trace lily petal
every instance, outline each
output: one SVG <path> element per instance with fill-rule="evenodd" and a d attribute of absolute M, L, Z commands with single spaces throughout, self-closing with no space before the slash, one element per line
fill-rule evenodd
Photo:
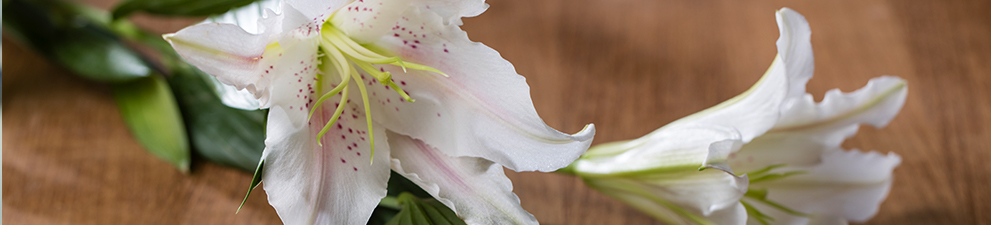
<path fill-rule="evenodd" d="M 739 149 L 742 144 L 738 131 L 723 127 L 682 127 L 669 129 L 662 129 L 643 138 L 623 143 L 607 144 L 593 147 L 584 157 L 573 164 L 574 171 L 586 180 L 587 184 L 605 193 L 618 193 L 616 197 L 631 204 L 639 204 L 638 208 L 660 219 L 673 212 L 684 219 L 691 219 L 692 215 L 709 216 L 713 213 L 739 204 L 739 199 L 746 193 L 748 181 L 746 176 L 735 176 L 724 163 L 729 154 Z M 618 192 L 631 193 L 647 200 L 637 200 Z M 654 212 L 658 207 L 666 208 L 666 212 Z M 700 171 L 703 167 L 716 168 Z"/>
<path fill-rule="evenodd" d="M 281 12 L 280 1 L 276 0 L 264 0 L 255 2 L 245 6 L 233 9 L 223 14 L 212 16 L 206 19 L 203 23 L 224 23 L 237 25 L 247 32 L 253 34 L 261 34 L 264 29 L 258 21 L 262 20 L 267 8 L 277 12 Z M 261 105 L 258 99 L 250 92 L 244 89 L 239 90 L 234 86 L 223 84 L 213 76 L 208 76 L 209 83 L 212 83 L 215 91 L 225 105 L 235 108 L 249 110 L 259 109 Z"/>
<path fill-rule="evenodd" d="M 768 165 L 783 164 L 799 166 L 817 163 L 824 151 L 838 148 L 844 140 L 856 134 L 861 123 L 867 123 L 879 128 L 890 122 L 903 106 L 907 93 L 907 85 L 905 81 L 896 77 L 885 76 L 872 79 L 865 87 L 850 93 L 843 93 L 837 89 L 829 90 L 821 103 L 816 104 L 810 94 L 806 94 L 799 99 L 784 107 L 782 117 L 774 127 L 764 135 L 747 144 L 730 159 L 730 165 L 740 171 L 750 171 L 760 169 Z"/>
<path fill-rule="evenodd" d="M 744 224 L 748 215 L 747 214 L 745 208 L 742 204 L 738 203 L 734 205 L 725 209 L 713 212 L 712 214 L 706 217 L 707 219 L 715 224 Z"/>
<path fill-rule="evenodd" d="M 307 32 L 318 28 L 316 24 L 310 23 L 295 9 L 284 4 L 280 15 L 268 9 L 266 17 L 257 22 L 265 29 L 259 34 L 252 34 L 233 24 L 221 23 L 205 23 L 188 27 L 173 34 L 163 36 L 185 60 L 207 73 L 213 75 L 222 83 L 235 86 L 239 90 L 246 90 L 259 99 L 261 107 L 271 107 L 270 100 L 273 82 L 288 83 L 289 76 L 302 70 L 298 64 L 312 65 L 316 55 L 316 42 L 311 40 L 317 32 Z M 284 30 L 289 31 L 289 35 L 281 35 Z M 287 79 L 283 81 L 275 81 L 275 79 Z"/>
<path fill-rule="evenodd" d="M 315 112 L 312 121 L 315 125 L 298 128 L 293 125 L 285 107 L 273 106 L 270 111 L 265 151 L 262 155 L 266 162 L 263 175 L 263 184 L 271 205 L 275 208 L 285 224 L 365 224 L 381 198 L 385 197 L 389 173 L 389 149 L 385 132 L 381 130 L 366 131 L 364 113 L 348 110 L 322 139 L 322 146 L 317 144 L 316 136 L 323 124 L 328 121 L 333 113 L 334 107 L 325 106 Z M 369 142 L 360 140 L 368 136 L 368 132 L 375 132 L 376 142 L 374 161 L 370 163 Z M 352 103 L 346 108 L 357 109 L 359 105 Z"/>
<path fill-rule="evenodd" d="M 460 18 L 467 17 L 474 17 L 479 15 L 485 11 L 488 7 L 484 0 L 421 0 L 413 4 L 419 5 L 420 10 L 432 11 L 442 17 L 446 24 L 450 24 L 459 26 L 463 24 Z"/>
<path fill-rule="evenodd" d="M 281 10 L 281 4 L 279 0 L 260 0 L 245 6 L 233 9 L 223 14 L 212 16 L 206 19 L 203 23 L 220 23 L 237 25 L 247 32 L 253 34 L 259 34 L 263 33 L 264 29 L 259 22 L 264 18 L 266 10 L 270 10 L 280 14 Z"/>
<path fill-rule="evenodd" d="M 286 4 L 296 9 L 301 13 L 303 17 L 314 21 L 325 20 L 334 13 L 350 2 L 355 0 L 321 0 L 317 1 L 311 0 L 282 0 Z"/>
<path fill-rule="evenodd" d="M 163 36 L 185 60 L 207 73 L 216 76 L 223 84 L 233 85 L 239 90 L 246 89 L 256 97 L 267 101 L 269 79 L 262 77 L 265 73 L 263 68 L 275 63 L 274 58 L 278 53 L 266 53 L 266 46 L 275 40 L 275 36 L 260 34 L 250 34 L 234 24 L 208 23 L 191 26 L 181 30 L 176 33 Z M 269 16 L 269 20 L 277 20 Z M 267 55 L 269 59 L 265 59 Z"/>
<path fill-rule="evenodd" d="M 807 173 L 764 183 L 753 183 L 752 188 L 766 188 L 768 192 L 768 199 L 798 211 L 811 214 L 812 220 L 823 221 L 837 221 L 841 219 L 856 222 L 863 222 L 872 217 L 878 210 L 879 205 L 886 197 L 891 185 L 892 170 L 900 164 L 901 158 L 893 152 L 885 155 L 876 152 L 844 151 L 840 149 L 826 153 L 823 157 L 822 164 L 812 167 L 792 167 L 787 170 L 801 170 L 809 172 Z M 776 209 L 764 208 L 761 210 L 774 218 L 776 223 L 783 224 L 807 224 L 810 218 L 799 217 L 787 214 Z M 758 208 L 763 206 L 757 203 Z"/>
<path fill-rule="evenodd" d="M 721 170 L 705 170 L 703 171 L 685 171 L 673 173 L 659 173 L 648 176 L 585 179 L 587 185 L 633 206 L 651 215 L 660 220 L 675 224 L 726 224 L 733 222 L 742 224 L 746 216 L 745 212 L 738 212 L 739 200 L 744 194 L 748 185 L 746 176 L 738 177 Z"/>
<path fill-rule="evenodd" d="M 722 127 L 691 127 L 684 126 L 675 128 L 658 130 L 644 137 L 632 141 L 617 143 L 609 143 L 593 147 L 582 158 L 573 164 L 574 169 L 584 177 L 595 176 L 617 176 L 658 173 L 683 170 L 694 171 L 704 167 L 715 167 L 732 172 L 729 168 L 722 165 L 731 153 L 737 151 L 742 144 L 739 133 L 734 129 Z"/>
<path fill-rule="evenodd" d="M 332 20 L 333 24 L 349 36 L 362 43 L 373 43 L 394 31 L 413 32 L 413 27 L 408 31 L 403 27 L 396 27 L 401 23 L 415 18 L 403 16 L 404 12 L 414 10 L 428 11 L 438 14 L 444 19 L 445 23 L 460 26 L 462 17 L 472 17 L 481 14 L 487 7 L 484 1 L 478 0 L 463 1 L 462 0 L 365 0 L 352 2 L 341 8 L 342 10 L 337 12 Z"/>
<path fill-rule="evenodd" d="M 362 1 L 355 1 L 342 7 L 342 9 L 335 14 L 331 21 L 334 26 L 342 31 L 350 37 L 361 43 L 370 43 L 376 41 L 384 36 L 401 17 L 404 11 L 411 8 L 411 1 L 407 0 L 366 0 Z"/>
<path fill-rule="evenodd" d="M 803 15 L 789 8 L 786 7 L 776 11 L 776 20 L 778 25 L 780 36 L 776 43 L 779 55 L 783 60 L 786 71 L 788 75 L 788 92 L 787 96 L 790 98 L 805 94 L 805 84 L 812 78 L 814 69 L 814 60 L 811 42 L 811 30 L 809 24 Z"/>
<path fill-rule="evenodd" d="M 392 166 L 393 170 L 411 180 L 454 211 L 468 224 L 538 224 L 536 218 L 521 207 L 519 198 L 512 192 L 512 182 L 505 176 L 502 166 L 481 158 L 471 157 L 450 157 L 418 140 L 413 139 L 404 135 L 389 132 L 389 142 L 392 153 Z"/>
<path fill-rule="evenodd" d="M 815 104 L 810 94 L 805 94 L 802 100 L 786 107 L 781 119 L 770 132 L 818 131 L 827 130 L 851 130 L 854 132 L 820 133 L 826 137 L 823 142 L 835 146 L 839 144 L 844 140 L 855 133 L 857 125 L 861 123 L 867 123 L 879 128 L 883 127 L 891 121 L 904 104 L 907 93 L 907 83 L 901 78 L 890 76 L 883 76 L 870 80 L 862 89 L 849 93 L 843 93 L 837 89 L 829 90 L 821 103 Z"/>
<path fill-rule="evenodd" d="M 374 44 L 398 55 L 405 60 L 435 68 L 450 76 L 446 77 L 436 73 L 410 69 L 406 70 L 397 66 L 382 66 L 381 70 L 391 72 L 395 83 L 406 91 L 416 102 L 412 103 L 401 100 L 394 90 L 381 85 L 371 85 L 372 99 L 387 110 L 375 110 L 372 116 L 392 131 L 421 140 L 450 156 L 481 157 L 517 171 L 552 171 L 567 165 L 579 156 L 591 143 L 595 128 L 590 125 L 575 135 L 564 134 L 546 125 L 536 112 L 529 96 L 529 89 L 523 77 L 517 74 L 509 62 L 499 56 L 498 52 L 480 43 L 471 42 L 457 25 L 444 23 L 441 15 L 429 10 L 408 10 L 394 28 L 398 28 Z M 377 82 L 366 80 L 370 85 Z"/>
<path fill-rule="evenodd" d="M 752 88 L 741 94 L 720 104 L 673 122 L 665 127 L 672 127 L 686 125 L 709 125 L 733 127 L 740 131 L 744 143 L 748 142 L 772 128 L 778 119 L 782 103 L 788 99 L 804 94 L 804 86 L 812 76 L 813 64 L 813 58 L 810 40 L 810 30 L 807 22 L 803 16 L 787 8 L 783 8 L 776 13 L 779 28 L 780 36 L 777 42 L 778 55 L 768 70 Z"/>

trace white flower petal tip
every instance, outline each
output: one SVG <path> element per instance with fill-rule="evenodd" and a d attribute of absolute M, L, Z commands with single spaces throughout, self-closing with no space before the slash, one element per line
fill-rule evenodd
<path fill-rule="evenodd" d="M 267 95 L 267 82 L 263 82 L 258 72 L 259 64 L 269 40 L 261 36 L 249 34 L 236 25 L 230 24 L 211 23 L 207 24 L 200 24 L 185 28 L 175 33 L 162 36 L 184 59 L 207 73 L 215 76 L 223 83 L 234 86 L 240 90 L 245 89 L 254 94 L 256 98 L 261 98 Z M 241 40 L 236 42 L 232 40 Z"/>
<path fill-rule="evenodd" d="M 703 124 L 707 125 L 731 127 L 740 131 L 742 141 L 746 143 L 759 136 L 773 127 L 779 117 L 781 105 L 786 104 L 790 99 L 804 94 L 806 84 L 812 76 L 814 59 L 810 41 L 811 32 L 808 24 L 803 16 L 787 8 L 782 8 L 776 15 L 780 36 L 777 41 L 778 54 L 766 72 L 755 85 L 743 93 L 715 106 L 673 122 L 666 127 L 672 126 Z"/>
<path fill-rule="evenodd" d="M 800 96 L 805 94 L 805 84 L 812 78 L 814 69 L 814 58 L 811 43 L 811 29 L 807 21 L 804 16 L 788 8 L 782 8 L 776 12 L 776 18 L 779 30 L 780 36 L 776 43 L 778 50 L 778 54 L 782 59 L 788 79 L 787 96 L 791 97 Z"/>
<path fill-rule="evenodd" d="M 393 170 L 414 182 L 430 194 L 450 208 L 468 224 L 537 224 L 537 220 L 520 206 L 520 200 L 512 191 L 512 182 L 504 175 L 502 166 L 481 158 L 471 157 L 450 157 L 418 140 L 413 139 L 407 136 L 393 133 L 389 133 L 390 146 L 395 149 L 392 155 L 392 166 Z"/>
<path fill-rule="evenodd" d="M 594 137 L 595 133 L 595 125 L 590 123 L 585 126 L 579 131 L 575 133 L 570 135 L 570 138 L 575 141 L 586 143 L 590 145 Z"/>
<path fill-rule="evenodd" d="M 847 125 L 859 123 L 867 123 L 879 128 L 890 122 L 903 106 L 907 95 L 907 84 L 903 79 L 892 76 L 883 76 L 872 79 L 862 88 L 850 93 L 844 93 L 837 89 L 833 89 L 827 92 L 822 102 L 815 104 L 810 94 L 806 94 L 784 106 L 782 110 L 784 114 L 772 132 L 778 131 L 807 129 L 821 127 L 825 125 Z"/>

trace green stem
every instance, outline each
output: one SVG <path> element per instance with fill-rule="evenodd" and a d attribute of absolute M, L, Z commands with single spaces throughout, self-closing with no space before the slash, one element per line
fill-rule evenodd
<path fill-rule="evenodd" d="M 558 170 L 554 171 L 556 173 L 570 175 L 572 176 L 576 176 L 576 172 L 574 166 L 576 165 L 573 163 L 565 167 Z"/>

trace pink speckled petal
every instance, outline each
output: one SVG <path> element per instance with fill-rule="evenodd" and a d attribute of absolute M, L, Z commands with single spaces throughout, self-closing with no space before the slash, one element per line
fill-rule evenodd
<path fill-rule="evenodd" d="M 411 16 L 417 11 L 422 11 L 441 16 L 445 24 L 462 25 L 461 18 L 475 16 L 483 12 L 487 7 L 484 1 L 478 0 L 364 0 L 352 2 L 341 8 L 332 19 L 333 25 L 341 30 L 349 36 L 362 43 L 373 43 L 388 35 L 393 34 L 393 31 L 413 32 L 413 29 L 401 28 L 396 26 L 401 24 L 420 21 L 422 19 Z"/>
<path fill-rule="evenodd" d="M 373 111 L 373 118 L 394 132 L 420 139 L 450 156 L 481 157 L 517 171 L 552 171 L 568 165 L 588 148 L 594 134 L 594 127 L 590 125 L 576 134 L 570 135 L 551 128 L 538 116 L 529 95 L 529 89 L 524 78 L 516 73 L 512 65 L 491 48 L 469 40 L 466 33 L 455 24 L 445 23 L 445 19 L 432 10 L 407 10 L 402 17 L 410 20 L 403 20 L 389 28 L 391 33 L 373 44 L 386 49 L 408 61 L 433 67 L 449 75 L 445 77 L 432 72 L 411 69 L 406 73 L 396 65 L 380 66 L 382 70 L 391 72 L 395 83 L 408 92 L 416 102 L 402 101 L 394 91 L 373 81 L 366 81 L 370 86 L 372 104 L 383 109 Z"/>
<path fill-rule="evenodd" d="M 316 32 L 311 32 L 319 29 L 318 22 L 309 21 L 293 8 L 283 4 L 282 14 L 275 14 L 272 10 L 267 11 L 266 17 L 258 21 L 262 29 L 261 33 L 252 34 L 233 24 L 221 23 L 205 23 L 188 27 L 173 34 L 163 36 L 184 59 L 205 72 L 214 76 L 223 83 L 234 86 L 239 90 L 246 90 L 259 99 L 261 107 L 269 107 L 275 102 L 296 105 L 296 101 L 285 102 L 289 90 L 305 88 L 306 84 L 297 84 L 298 77 L 302 71 L 312 80 L 316 68 L 306 70 L 306 68 L 315 64 L 316 52 Z M 297 126 L 301 121 L 296 121 Z"/>
<path fill-rule="evenodd" d="M 267 132 L 266 147 L 263 157 L 265 164 L 262 182 L 270 203 L 274 207 L 285 224 L 365 224 L 381 198 L 385 196 L 389 174 L 390 152 L 387 138 L 383 129 L 368 131 L 365 122 L 364 114 L 357 103 L 351 103 L 338 121 L 323 138 L 321 146 L 317 144 L 316 135 L 333 113 L 334 104 L 326 104 L 315 112 L 310 125 L 299 128 L 292 125 L 288 111 L 298 110 L 275 105 L 270 110 Z M 375 144 L 374 162 L 370 161 L 371 154 L 369 147 L 368 137 L 371 132 L 375 132 Z"/>
<path fill-rule="evenodd" d="M 502 166 L 481 158 L 473 157 L 450 157 L 420 141 L 407 136 L 389 132 L 389 141 L 393 159 L 392 169 L 411 180 L 433 196 L 453 210 L 468 224 L 537 224 L 535 217 L 524 210 L 520 204 L 520 200 L 512 191 L 512 182 L 505 176 Z"/>
<path fill-rule="evenodd" d="M 305 17 L 311 19 L 318 18 L 318 20 L 325 20 L 332 14 L 339 9 L 340 9 L 345 5 L 355 0 L 283 0 L 284 3 L 296 9 Z"/>

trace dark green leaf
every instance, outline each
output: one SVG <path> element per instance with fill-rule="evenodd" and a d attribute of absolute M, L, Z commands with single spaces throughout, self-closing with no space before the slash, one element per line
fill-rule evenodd
<path fill-rule="evenodd" d="M 154 70 L 142 56 L 123 43 L 121 39 L 107 29 L 107 24 L 99 20 L 100 14 L 92 9 L 59 1 L 46 1 L 44 6 L 19 0 L 4 1 L 3 24 L 17 39 L 52 60 L 64 66 L 77 74 L 90 79 L 106 82 L 125 82 L 146 76 Z"/>
<path fill-rule="evenodd" d="M 390 221 L 385 224 L 389 225 L 393 224 L 400 225 L 466 225 L 461 219 L 457 217 L 455 213 L 444 205 L 433 199 L 423 200 L 416 196 L 405 191 L 398 196 L 398 200 L 402 208 L 397 215 L 393 217 Z"/>
<path fill-rule="evenodd" d="M 114 85 L 113 94 L 121 114 L 124 120 L 137 140 L 151 153 L 172 163 L 183 172 L 188 172 L 190 163 L 190 152 L 184 125 L 172 93 L 163 77 L 157 76 L 150 76 L 126 83 Z"/>
<path fill-rule="evenodd" d="M 388 196 L 379 205 L 372 214 L 372 218 L 367 221 L 369 225 L 399 224 L 399 220 L 395 219 L 405 217 L 412 221 L 413 217 L 408 212 L 408 210 L 404 213 L 397 209 L 402 209 L 402 205 L 398 203 L 397 196 L 401 194 L 409 194 L 424 199 L 429 199 L 433 197 L 414 183 L 393 171 L 389 178 Z M 437 203 L 432 207 L 438 209 L 430 209 L 426 212 L 449 212 L 448 217 L 458 219 L 456 214 L 438 201 L 430 200 L 426 203 L 431 204 Z M 438 207 L 443 208 L 441 211 Z"/>
<path fill-rule="evenodd" d="M 243 206 L 253 189 L 257 187 L 257 185 L 261 182 L 263 173 L 264 165 L 265 160 L 260 160 L 260 161 L 255 171 L 247 192 L 244 198 L 238 208 L 236 212 L 237 213 Z"/>
<path fill-rule="evenodd" d="M 435 200 L 424 201 L 424 204 L 421 208 L 428 218 L 441 218 L 431 220 L 432 224 L 439 225 L 453 225 L 451 219 L 455 219 L 459 220 L 455 213 L 453 217 L 449 217 L 448 218 L 449 214 L 444 213 L 444 211 L 451 212 L 446 206 Z M 431 204 L 435 202 L 437 204 Z M 441 210 L 443 209 L 448 209 L 448 210 Z"/>
<path fill-rule="evenodd" d="M 411 194 L 417 197 L 426 199 L 433 198 L 428 193 L 423 190 L 416 184 L 397 173 L 391 172 L 390 178 L 388 182 L 388 191 L 386 199 L 376 208 L 367 224 L 370 225 L 381 225 L 390 224 L 388 222 L 403 215 L 411 216 L 407 213 L 401 215 L 399 210 L 401 208 L 396 197 L 403 193 Z M 398 219 L 394 222 L 398 223 Z"/>
<path fill-rule="evenodd" d="M 373 212 L 367 224 L 370 225 L 382 225 L 386 224 L 399 213 L 399 210 L 394 209 L 386 207 L 378 206 Z"/>
<path fill-rule="evenodd" d="M 188 126 L 193 148 L 199 154 L 212 161 L 250 171 L 256 169 L 264 147 L 265 134 L 266 110 L 242 110 L 229 107 L 223 104 L 208 81 L 208 75 L 192 67 L 186 65 L 175 68 L 169 82 L 175 92 Z"/>
<path fill-rule="evenodd" d="M 397 173 L 391 172 L 390 178 L 388 184 L 387 191 L 389 196 L 398 196 L 402 193 L 407 192 L 421 198 L 433 198 L 430 194 L 423 190 L 416 184 Z"/>
<path fill-rule="evenodd" d="M 124 17 L 133 12 L 142 11 L 153 14 L 169 16 L 204 16 L 226 12 L 231 9 L 249 4 L 257 0 L 127 0 L 117 6 L 113 11 L 113 17 L 115 20 Z"/>
<path fill-rule="evenodd" d="M 99 81 L 110 82 L 126 81 L 147 75 L 152 70 L 144 62 L 142 58 L 119 41 L 111 37 L 99 34 L 93 29 L 83 29 L 66 32 L 67 36 L 75 37 L 72 41 L 65 40 L 54 43 L 55 51 L 55 59 L 71 70 L 82 76 Z"/>

